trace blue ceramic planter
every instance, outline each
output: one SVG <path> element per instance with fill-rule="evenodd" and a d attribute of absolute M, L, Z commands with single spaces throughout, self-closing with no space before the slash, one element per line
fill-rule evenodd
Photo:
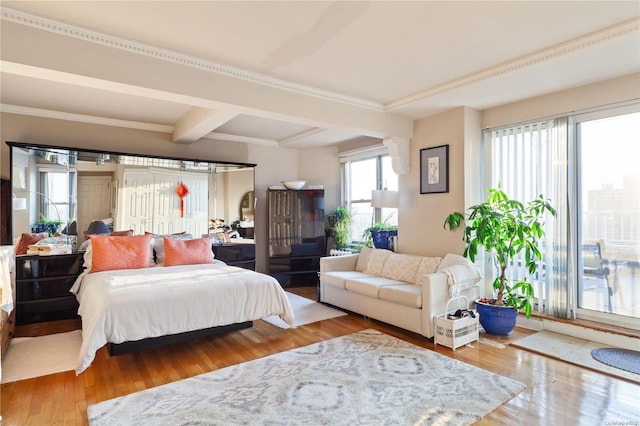
<path fill-rule="evenodd" d="M 518 313 L 512 306 L 497 306 L 476 301 L 476 309 L 480 316 L 479 320 L 481 325 L 488 334 L 502 336 L 507 336 L 512 331 L 515 326 Z"/>
<path fill-rule="evenodd" d="M 388 249 L 389 247 L 388 243 L 389 237 L 393 236 L 397 236 L 397 230 L 386 230 L 384 231 L 374 231 L 371 233 L 373 242 L 375 248 L 382 249 Z"/>

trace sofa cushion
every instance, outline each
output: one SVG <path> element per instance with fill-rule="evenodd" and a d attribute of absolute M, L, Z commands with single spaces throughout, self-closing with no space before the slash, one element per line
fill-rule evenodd
<path fill-rule="evenodd" d="M 358 256 L 357 262 L 355 268 L 356 271 L 361 272 L 365 272 L 367 268 L 371 253 L 376 249 L 373 248 L 366 247 L 362 248 Z"/>
<path fill-rule="evenodd" d="M 393 253 L 387 258 L 382 271 L 382 276 L 391 279 L 393 279 L 408 283 L 414 283 L 415 281 L 416 274 L 422 258 L 418 256 L 406 254 Z"/>
<path fill-rule="evenodd" d="M 361 272 L 353 271 L 332 271 L 330 272 L 321 272 L 321 279 L 323 284 L 342 289 L 344 289 L 346 280 L 353 279 L 362 278 L 366 278 L 370 276 Z"/>
<path fill-rule="evenodd" d="M 355 293 L 374 298 L 378 298 L 380 288 L 392 285 L 402 285 L 402 282 L 382 277 L 377 277 L 372 276 L 365 278 L 350 279 L 346 281 L 345 286 L 346 290 L 351 291 Z"/>
<path fill-rule="evenodd" d="M 409 284 L 404 285 L 393 285 L 380 288 L 379 293 L 379 299 L 406 306 L 413 308 L 422 308 L 422 287 Z"/>
<path fill-rule="evenodd" d="M 413 282 L 417 284 L 422 276 L 436 272 L 439 264 L 441 263 L 442 259 L 441 257 L 422 257 L 421 262 L 418 268 Z"/>
<path fill-rule="evenodd" d="M 393 252 L 385 249 L 375 249 L 370 253 L 367 268 L 364 272 L 371 275 L 382 276 L 382 272 L 386 261 Z"/>

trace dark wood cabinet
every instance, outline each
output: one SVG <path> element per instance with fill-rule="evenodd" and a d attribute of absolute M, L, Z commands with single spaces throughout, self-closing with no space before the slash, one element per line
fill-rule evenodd
<path fill-rule="evenodd" d="M 21 325 L 46 321 L 77 318 L 78 303 L 75 295 L 69 291 L 76 279 L 83 269 L 83 253 L 77 253 L 47 256 L 29 255 L 16 256 L 16 310 L 16 324 Z"/>
<path fill-rule="evenodd" d="M 269 228 L 268 234 L 269 240 L 269 274 L 275 277 L 283 287 L 306 286 L 317 286 L 320 258 L 325 255 L 324 206 L 324 190 L 320 189 L 292 190 L 268 189 L 268 196 Z"/>
<path fill-rule="evenodd" d="M 229 265 L 242 267 L 246 269 L 255 270 L 255 244 L 249 243 L 238 243 L 234 244 L 229 244 L 213 245 L 212 248 L 216 259 L 223 261 Z"/>

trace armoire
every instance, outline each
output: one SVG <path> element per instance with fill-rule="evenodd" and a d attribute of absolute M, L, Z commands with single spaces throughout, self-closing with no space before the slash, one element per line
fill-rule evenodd
<path fill-rule="evenodd" d="M 326 254 L 324 202 L 324 189 L 303 189 L 299 190 L 283 189 L 269 189 L 267 194 L 268 214 L 269 274 L 275 277 L 283 287 L 317 286 L 320 258 Z"/>

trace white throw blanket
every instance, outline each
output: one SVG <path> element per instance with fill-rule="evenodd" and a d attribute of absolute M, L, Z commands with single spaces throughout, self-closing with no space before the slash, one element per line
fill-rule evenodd
<path fill-rule="evenodd" d="M 448 278 L 449 290 L 450 296 L 453 297 L 459 296 L 461 291 L 477 286 L 480 280 L 480 275 L 476 269 L 467 265 L 454 265 L 442 271 L 446 274 Z"/>
<path fill-rule="evenodd" d="M 159 266 L 141 269 L 108 271 L 81 274 L 71 290 L 78 298 L 83 326 L 83 341 L 76 371 L 78 375 L 91 364 L 97 350 L 108 342 L 120 343 L 255 320 L 272 315 L 279 315 L 286 323 L 293 324 L 293 310 L 283 289 L 273 277 L 252 271 L 216 262 L 212 264 L 163 267 Z"/>
<path fill-rule="evenodd" d="M 459 296 L 461 291 L 477 286 L 482 277 L 477 268 L 470 260 L 462 256 L 454 254 L 447 254 L 438 267 L 438 272 L 442 272 L 446 274 L 448 278 L 449 290 L 450 296 L 453 297 Z"/>

